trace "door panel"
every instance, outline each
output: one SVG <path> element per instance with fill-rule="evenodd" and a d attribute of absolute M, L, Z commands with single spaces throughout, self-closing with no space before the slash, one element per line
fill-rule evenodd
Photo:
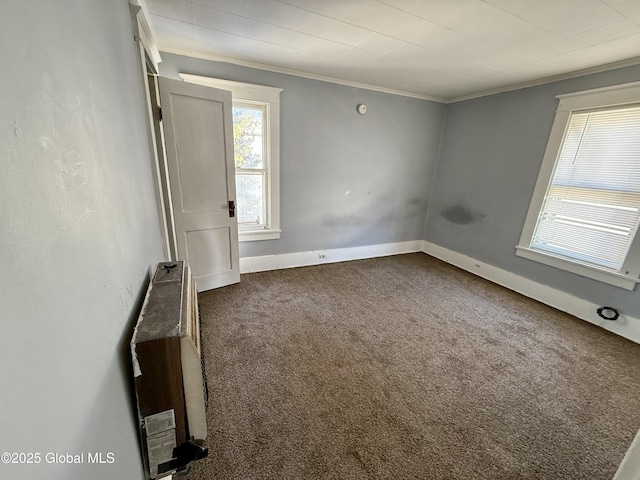
<path fill-rule="evenodd" d="M 212 162 L 211 159 L 225 159 L 224 116 L 223 105 L 219 102 L 173 94 L 171 103 L 176 149 L 180 156 L 178 164 L 182 212 L 208 211 L 213 204 L 225 205 L 229 196 L 227 185 L 227 170 L 226 163 L 219 161 Z"/>
<path fill-rule="evenodd" d="M 239 264 L 237 218 L 230 216 L 229 201 L 235 201 L 235 170 L 233 154 L 232 107 L 231 93 L 224 91 L 160 77 L 160 87 L 167 158 L 179 259 L 184 259 L 192 269 L 199 292 L 239 282 Z"/>
<path fill-rule="evenodd" d="M 229 228 L 222 227 L 213 229 L 190 231 L 185 232 L 185 238 L 188 254 L 203 259 L 194 269 L 195 274 L 201 276 L 210 273 L 218 273 L 231 270 L 233 261 L 231 257 L 225 253 L 230 251 L 231 237 Z"/>

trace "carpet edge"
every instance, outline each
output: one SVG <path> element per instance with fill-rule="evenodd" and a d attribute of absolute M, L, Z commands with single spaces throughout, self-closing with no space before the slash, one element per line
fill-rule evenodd
<path fill-rule="evenodd" d="M 421 251 L 436 258 L 516 292 L 579 318 L 632 341 L 640 344 L 640 319 L 620 312 L 619 320 L 613 321 L 602 320 L 595 312 L 600 306 L 586 300 L 537 282 L 470 257 L 423 240 Z"/>

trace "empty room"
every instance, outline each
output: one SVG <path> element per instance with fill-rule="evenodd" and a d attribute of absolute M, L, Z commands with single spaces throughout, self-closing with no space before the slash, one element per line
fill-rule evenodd
<path fill-rule="evenodd" d="M 640 4 L 635 0 L 64 0 L 55 2 L 7 0 L 0 16 L 0 126 L 0 182 L 1 308 L 0 478 L 7 479 L 422 479 L 640 479 L 640 236 Z M 161 340 L 148 322 L 175 314 L 179 327 Z M 175 340 L 182 351 L 168 357 L 158 344 Z"/>

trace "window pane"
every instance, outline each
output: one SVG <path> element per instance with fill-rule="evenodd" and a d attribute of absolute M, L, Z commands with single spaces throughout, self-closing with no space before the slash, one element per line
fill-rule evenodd
<path fill-rule="evenodd" d="M 617 271 L 625 257 L 634 232 L 634 227 L 638 222 L 640 206 L 640 194 L 627 194 L 625 198 L 614 192 L 578 189 L 559 189 L 553 186 L 552 191 L 545 202 L 532 247 Z"/>
<path fill-rule="evenodd" d="M 265 189 L 264 181 L 265 175 L 261 172 L 253 174 L 237 173 L 236 177 L 238 222 L 240 226 L 265 226 L 266 217 L 266 213 L 264 197 Z"/>
<path fill-rule="evenodd" d="M 588 187 L 640 192 L 640 173 L 637 169 L 639 159 L 638 153 L 640 134 L 640 107 L 595 112 L 579 113 L 573 115 L 559 157 L 553 181 L 554 185 L 577 185 Z"/>
<path fill-rule="evenodd" d="M 640 107 L 629 107 L 601 111 L 573 113 L 563 142 L 554 173 L 542 208 L 531 244 L 531 248 L 542 250 L 579 261 L 615 271 L 620 271 L 637 230 L 640 219 Z"/>
<path fill-rule="evenodd" d="M 236 167 L 245 169 L 256 168 L 264 168 L 264 109 L 260 106 L 252 106 L 242 105 L 233 107 L 234 154 Z"/>

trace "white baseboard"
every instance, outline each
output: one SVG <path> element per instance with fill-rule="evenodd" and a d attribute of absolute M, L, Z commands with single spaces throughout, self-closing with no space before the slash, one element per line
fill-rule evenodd
<path fill-rule="evenodd" d="M 417 252 L 421 251 L 422 240 L 411 241 L 356 247 L 319 250 L 273 255 L 240 258 L 240 273 L 247 273 L 271 270 L 282 269 L 331 263 L 399 254 Z"/>
<path fill-rule="evenodd" d="M 582 319 L 635 342 L 640 344 L 640 319 L 625 314 L 620 311 L 620 317 L 615 321 L 607 321 L 599 317 L 596 311 L 600 306 L 578 297 L 485 263 L 429 242 L 423 241 L 420 251 L 514 291 Z"/>
<path fill-rule="evenodd" d="M 406 253 L 411 253 L 420 251 L 514 291 L 582 319 L 640 344 L 640 319 L 622 313 L 617 321 L 606 321 L 597 316 L 596 309 L 600 306 L 580 298 L 539 283 L 429 242 L 423 241 L 410 241 L 370 246 L 301 252 L 287 254 L 240 258 L 241 273 L 245 273 L 314 265 Z M 639 462 L 630 460 L 632 454 L 638 447 L 640 432 L 637 437 L 615 478 L 622 480 L 640 479 L 637 475 L 640 470 Z"/>
<path fill-rule="evenodd" d="M 640 429 L 634 439 L 616 473 L 613 480 L 636 480 L 640 479 Z"/>
<path fill-rule="evenodd" d="M 247 273 L 339 262 L 416 252 L 423 252 L 490 281 L 577 317 L 640 344 L 640 319 L 620 312 L 620 317 L 615 321 L 608 321 L 600 318 L 596 311 L 600 306 L 578 297 L 537 282 L 426 241 L 411 241 L 346 248 L 319 250 L 273 255 L 240 258 L 240 273 Z"/>

